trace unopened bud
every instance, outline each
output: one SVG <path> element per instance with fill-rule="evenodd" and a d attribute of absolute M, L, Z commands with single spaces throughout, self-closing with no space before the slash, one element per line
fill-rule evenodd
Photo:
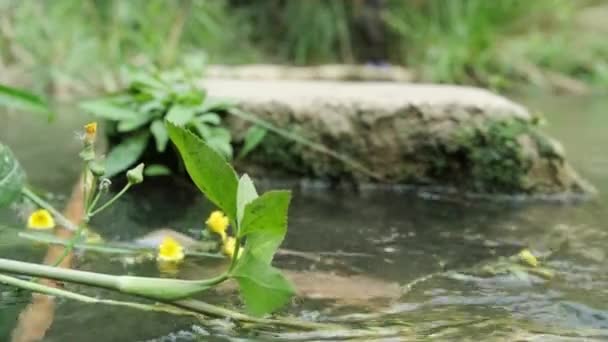
<path fill-rule="evenodd" d="M 126 172 L 127 178 L 128 180 L 131 185 L 139 184 L 139 183 L 143 182 L 144 177 L 143 176 L 144 165 L 145 164 L 141 163 L 135 167 Z"/>

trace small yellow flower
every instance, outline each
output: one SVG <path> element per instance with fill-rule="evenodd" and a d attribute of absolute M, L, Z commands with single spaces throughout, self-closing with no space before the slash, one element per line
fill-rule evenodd
<path fill-rule="evenodd" d="M 233 237 L 227 237 L 227 238 L 223 240 L 222 252 L 226 255 L 230 257 L 231 259 L 234 258 L 234 255 L 236 247 L 236 239 Z M 242 255 L 244 248 L 240 246 L 238 256 L 239 257 Z"/>
<path fill-rule="evenodd" d="M 226 240 L 226 231 L 229 224 L 229 220 L 227 216 L 225 216 L 223 212 L 219 211 L 213 211 L 210 215 L 206 222 L 207 226 L 209 230 L 221 236 L 222 240 Z"/>
<path fill-rule="evenodd" d="M 55 222 L 52 216 L 48 210 L 44 209 L 40 209 L 35 211 L 29 216 L 27 224 L 28 228 L 33 229 L 51 229 L 55 227 Z"/>
<path fill-rule="evenodd" d="M 183 248 L 177 241 L 167 235 L 162 241 L 158 248 L 158 252 L 157 259 L 158 261 L 169 262 L 181 262 L 184 258 L 184 253 Z"/>
<path fill-rule="evenodd" d="M 526 249 L 521 250 L 518 255 L 521 261 L 527 265 L 532 267 L 536 267 L 540 264 L 539 263 L 536 257 L 532 254 L 530 250 Z"/>
<path fill-rule="evenodd" d="M 84 127 L 85 134 L 85 138 L 86 142 L 91 143 L 95 141 L 97 129 L 97 124 L 96 122 L 87 123 Z"/>

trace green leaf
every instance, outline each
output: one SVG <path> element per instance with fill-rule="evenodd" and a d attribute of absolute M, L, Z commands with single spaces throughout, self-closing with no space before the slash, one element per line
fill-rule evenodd
<path fill-rule="evenodd" d="M 291 195 L 289 191 L 269 191 L 251 201 L 245 208 L 242 220 L 240 224 L 238 234 L 239 238 L 246 237 L 246 250 L 250 252 L 265 263 L 270 264 L 275 252 L 282 242 L 285 236 L 287 229 L 287 214 Z"/>
<path fill-rule="evenodd" d="M 191 132 L 168 122 L 166 126 L 172 141 L 178 149 L 190 176 L 199 189 L 215 204 L 226 213 L 226 215 L 234 221 L 236 220 L 236 198 L 238 181 L 236 173 L 232 167 L 225 161 L 223 157 L 202 140 Z"/>
<path fill-rule="evenodd" d="M 183 126 L 187 123 L 191 121 L 197 113 L 197 107 L 193 106 L 184 105 L 178 104 L 174 104 L 170 109 L 166 116 L 166 120 L 178 126 Z"/>
<path fill-rule="evenodd" d="M 6 86 L 0 84 L 0 106 L 11 108 L 28 112 L 32 112 L 46 115 L 50 119 L 53 115 L 47 103 L 41 98 L 33 94 L 26 91 Z"/>
<path fill-rule="evenodd" d="M 287 280 L 279 270 L 267 264 L 248 251 L 239 260 L 237 265 L 231 273 L 231 277 L 235 279 L 239 284 L 241 296 L 242 296 L 247 310 L 251 315 L 260 316 L 272 312 L 287 304 L 295 292 L 293 285 Z"/>
<path fill-rule="evenodd" d="M 202 123 L 215 125 L 219 125 L 221 122 L 221 118 L 218 114 L 210 112 L 201 115 L 196 118 L 197 121 Z"/>
<path fill-rule="evenodd" d="M 0 208 L 8 205 L 18 199 L 25 182 L 25 173 L 17 160 L 7 146 L 0 144 Z"/>
<path fill-rule="evenodd" d="M 262 142 L 268 131 L 265 128 L 255 125 L 250 127 L 247 132 L 244 139 L 244 144 L 239 154 L 238 158 L 243 158 L 252 151 Z"/>
<path fill-rule="evenodd" d="M 121 172 L 126 170 L 131 166 L 137 162 L 145 150 L 148 142 L 149 136 L 149 132 L 141 132 L 137 134 L 127 138 L 117 145 L 112 148 L 105 160 L 106 177 L 111 177 Z"/>
<path fill-rule="evenodd" d="M 211 147 L 221 154 L 228 160 L 232 159 L 233 153 L 231 142 L 230 144 L 231 138 L 230 132 L 226 129 L 221 127 L 208 127 L 208 135 L 204 137 L 204 141 Z"/>
<path fill-rule="evenodd" d="M 167 130 L 164 124 L 161 120 L 156 120 L 150 125 L 150 130 L 155 140 L 157 151 L 161 153 L 165 151 L 169 138 Z"/>
<path fill-rule="evenodd" d="M 118 103 L 118 99 L 121 99 L 122 97 L 113 96 L 104 98 L 86 101 L 80 103 L 80 108 L 100 118 L 116 121 L 125 120 L 136 120 L 141 114 L 137 111 L 130 108 L 124 104 Z"/>
<path fill-rule="evenodd" d="M 199 108 L 199 112 L 210 112 L 225 111 L 232 108 L 236 105 L 235 101 L 230 99 L 214 98 L 207 98 L 203 104 Z"/>
<path fill-rule="evenodd" d="M 132 131 L 137 129 L 143 126 L 150 121 L 151 118 L 148 113 L 142 112 L 136 118 L 132 119 L 121 120 L 118 124 L 117 128 L 118 132 L 124 133 Z"/>
<path fill-rule="evenodd" d="M 159 164 L 157 164 L 147 165 L 144 171 L 144 175 L 148 177 L 163 176 L 170 175 L 171 171 L 167 166 Z"/>
<path fill-rule="evenodd" d="M 237 221 L 240 226 L 244 214 L 246 205 L 248 204 L 258 197 L 258 195 L 254 185 L 250 177 L 245 173 L 239 180 L 238 184 L 237 195 Z"/>

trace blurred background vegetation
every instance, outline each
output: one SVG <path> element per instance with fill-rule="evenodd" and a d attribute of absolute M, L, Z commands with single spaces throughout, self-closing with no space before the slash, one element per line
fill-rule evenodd
<path fill-rule="evenodd" d="M 501 90 L 513 90 L 528 86 L 572 93 L 582 93 L 608 85 L 608 45 L 606 41 L 608 5 L 607 1 L 573 0 L 309 0 L 303 1 L 269 0 L 254 1 L 240 0 L 88 0 L 76 1 L 0 0 L 0 82 L 25 86 L 56 95 L 65 92 L 89 94 L 96 89 L 112 89 L 116 87 L 116 73 L 121 65 L 154 63 L 162 67 L 173 66 L 187 57 L 218 64 L 273 63 L 296 65 L 347 63 L 405 66 L 412 71 L 417 81 L 479 85 Z"/>

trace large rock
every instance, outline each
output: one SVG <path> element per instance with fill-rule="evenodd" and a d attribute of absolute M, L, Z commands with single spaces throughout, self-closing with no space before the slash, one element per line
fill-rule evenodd
<path fill-rule="evenodd" d="M 322 145 L 341 155 L 347 162 L 273 134 L 267 136 L 261 146 L 252 153 L 246 165 L 262 166 L 265 172 L 279 170 L 296 175 L 340 179 L 347 178 L 365 181 L 436 186 L 479 193 L 585 193 L 591 191 L 591 187 L 581 180 L 564 159 L 563 150 L 557 142 L 537 130 L 538 119 L 531 116 L 525 108 L 491 92 L 471 87 L 371 82 L 362 83 L 348 82 L 268 80 L 263 81 L 208 79 L 204 83 L 210 96 L 234 99 L 240 108 L 279 127 Z M 241 137 L 250 123 L 232 115 L 229 123 L 237 137 Z"/>

